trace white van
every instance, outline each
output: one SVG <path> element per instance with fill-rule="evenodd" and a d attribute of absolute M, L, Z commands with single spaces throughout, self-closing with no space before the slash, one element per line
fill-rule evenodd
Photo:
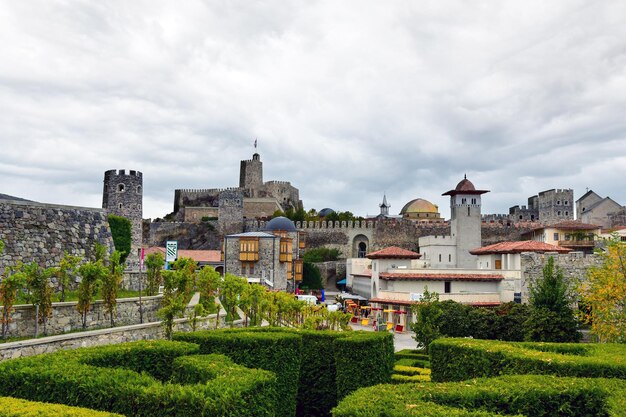
<path fill-rule="evenodd" d="M 313 295 L 296 295 L 297 299 L 301 301 L 305 301 L 309 304 L 312 305 L 316 305 L 317 303 L 317 297 Z"/>

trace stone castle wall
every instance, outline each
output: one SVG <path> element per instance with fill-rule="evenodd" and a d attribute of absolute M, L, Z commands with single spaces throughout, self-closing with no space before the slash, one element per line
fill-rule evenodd
<path fill-rule="evenodd" d="M 0 238 L 6 245 L 3 253 L 0 257 L 0 267 L 13 266 L 19 261 L 26 263 L 34 261 L 43 267 L 50 267 L 58 265 L 65 252 L 85 258 L 91 257 L 96 242 L 103 244 L 110 251 L 114 251 L 113 242 L 105 210 L 89 208 L 56 205 L 19 201 L 1 200 L 0 205 Z"/>
<path fill-rule="evenodd" d="M 82 329 L 82 316 L 76 309 L 77 302 L 65 302 L 61 303 L 53 303 L 52 317 L 47 320 L 47 334 L 60 334 Z M 35 308 L 31 305 L 16 305 L 14 309 L 12 321 L 9 325 L 9 337 L 26 337 L 35 335 Z M 117 299 L 117 312 L 115 320 L 116 325 L 131 325 L 140 323 L 139 304 L 139 298 Z M 104 312 L 104 306 L 102 301 L 96 301 L 93 305 L 92 309 L 87 315 L 87 329 L 96 329 L 110 326 L 110 316 Z M 143 322 L 152 322 L 158 320 L 156 313 L 161 306 L 162 295 L 150 297 L 142 297 Z M 43 335 L 43 325 L 39 324 L 39 333 Z"/>
<path fill-rule="evenodd" d="M 529 287 L 535 282 L 543 277 L 543 269 L 549 257 L 553 257 L 555 261 L 555 266 L 560 267 L 563 271 L 565 279 L 573 285 L 585 280 L 587 271 L 590 267 L 599 265 L 600 261 L 596 255 L 585 255 L 581 252 L 572 252 L 568 254 L 545 253 L 547 254 L 527 253 L 521 253 L 521 266 L 522 280 L 521 284 L 522 292 L 522 302 L 527 303 L 528 301 Z"/>
<path fill-rule="evenodd" d="M 149 247 L 155 246 L 164 247 L 167 240 L 177 240 L 179 249 L 190 249 L 221 250 L 221 239 L 218 230 L 218 221 L 198 222 L 189 223 L 183 222 L 156 222 L 144 221 L 143 228 L 143 236 L 144 246 Z"/>

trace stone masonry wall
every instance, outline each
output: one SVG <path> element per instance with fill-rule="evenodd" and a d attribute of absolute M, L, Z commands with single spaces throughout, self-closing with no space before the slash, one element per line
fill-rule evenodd
<path fill-rule="evenodd" d="M 143 236 L 144 245 L 148 247 L 156 246 L 165 247 L 166 240 L 174 240 L 178 241 L 178 249 L 221 250 L 221 240 L 217 228 L 217 221 L 202 222 L 196 223 L 172 222 L 154 222 L 144 221 L 143 226 Z"/>
<path fill-rule="evenodd" d="M 13 266 L 19 261 L 26 263 L 34 261 L 45 267 L 57 266 L 63 256 L 64 251 L 85 258 L 91 255 L 96 242 L 103 244 L 109 251 L 113 251 L 113 242 L 105 211 L 101 209 L 54 205 L 29 202 L 2 200 L 0 204 L 0 238 L 6 245 L 4 252 L 0 257 L 0 267 Z"/>
<path fill-rule="evenodd" d="M 76 309 L 77 302 L 66 302 L 62 303 L 53 303 L 53 315 L 47 321 L 47 334 L 60 334 L 82 329 L 82 316 Z M 14 309 L 12 321 L 9 325 L 9 337 L 35 336 L 35 308 L 31 305 L 16 305 Z M 130 325 L 140 323 L 139 298 L 117 299 L 117 312 L 115 321 L 116 325 Z M 104 311 L 103 301 L 96 301 L 87 316 L 87 329 L 95 329 L 110 326 L 110 318 Z M 142 297 L 143 316 L 144 322 L 157 321 L 156 312 L 161 306 L 162 295 L 151 297 Z M 43 335 L 43 326 L 39 325 L 39 332 Z"/>
<path fill-rule="evenodd" d="M 15 342 L 0 344 L 0 361 L 4 360 L 55 352 L 54 351 L 123 343 L 141 340 L 164 339 L 164 329 L 161 322 L 151 322 L 153 323 L 142 324 L 61 335 Z M 199 319 L 195 329 L 213 330 L 216 326 L 217 315 L 213 314 L 206 318 Z M 189 331 L 193 330 L 188 318 L 175 319 L 174 331 Z M 224 319 L 226 315 L 222 309 L 217 327 L 221 328 L 225 327 Z M 232 324 L 236 327 L 242 327 L 243 320 L 239 319 Z"/>
<path fill-rule="evenodd" d="M 522 302 L 527 303 L 529 286 L 543 276 L 543 269 L 549 257 L 553 257 L 555 261 L 555 266 L 559 267 L 563 270 L 564 276 L 572 285 L 584 280 L 588 269 L 599 264 L 599 258 L 594 255 L 585 255 L 581 252 L 572 252 L 568 254 L 545 253 L 547 254 L 527 253 L 521 253 L 521 270 L 522 280 L 521 284 L 522 290 Z"/>

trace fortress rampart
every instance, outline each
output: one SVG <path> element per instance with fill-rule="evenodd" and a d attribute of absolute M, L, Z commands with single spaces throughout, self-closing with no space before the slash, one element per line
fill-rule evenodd
<path fill-rule="evenodd" d="M 19 261 L 26 263 L 34 261 L 43 267 L 58 266 L 65 251 L 73 255 L 84 257 L 90 257 L 96 242 L 103 244 L 109 251 L 113 251 L 113 243 L 105 210 L 100 209 L 37 203 L 20 201 L 2 200 L 0 204 L 0 238 L 6 245 L 3 253 L 0 257 L 0 267 L 13 266 Z"/>

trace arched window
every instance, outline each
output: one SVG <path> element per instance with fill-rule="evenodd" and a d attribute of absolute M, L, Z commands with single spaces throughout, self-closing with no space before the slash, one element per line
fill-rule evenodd
<path fill-rule="evenodd" d="M 117 188 L 117 191 L 120 192 L 124 192 L 125 190 L 125 185 L 123 184 L 119 184 Z"/>
<path fill-rule="evenodd" d="M 442 256 L 443 255 L 439 254 L 439 262 L 443 261 L 442 260 Z"/>
<path fill-rule="evenodd" d="M 118 208 L 121 209 L 122 209 L 123 205 L 122 207 L 122 203 L 119 203 Z"/>
<path fill-rule="evenodd" d="M 449 254 L 448 258 L 448 262 L 451 262 L 451 254 Z"/>
<path fill-rule="evenodd" d="M 136 191 L 137 194 L 141 194 L 142 190 L 142 186 L 137 186 Z"/>

